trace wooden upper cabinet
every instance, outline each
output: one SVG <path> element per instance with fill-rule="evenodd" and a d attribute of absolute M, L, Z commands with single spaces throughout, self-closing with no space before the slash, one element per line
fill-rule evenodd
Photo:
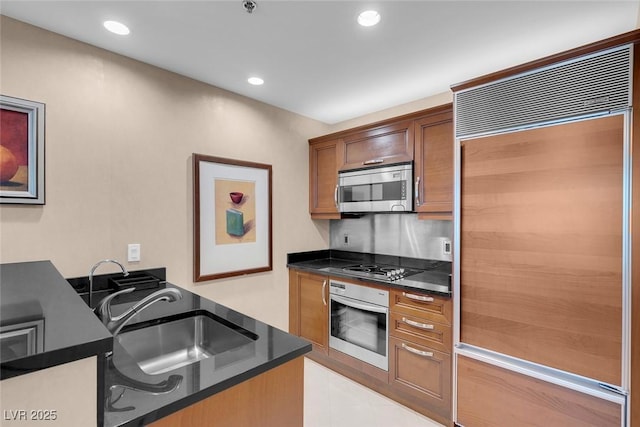
<path fill-rule="evenodd" d="M 341 139 L 334 139 L 329 141 L 315 142 L 310 143 L 309 192 L 309 208 L 312 218 L 321 219 L 340 219 L 340 214 L 336 202 L 337 181 L 338 169 L 342 163 L 343 143 Z"/>
<path fill-rule="evenodd" d="M 344 137 L 343 153 L 344 157 L 340 170 L 355 169 L 370 166 L 391 164 L 413 160 L 414 135 L 412 119 L 361 131 Z"/>
<path fill-rule="evenodd" d="M 452 218 L 454 144 L 453 119 L 452 107 L 450 103 L 442 110 L 419 119 L 414 122 L 415 134 L 415 162 L 414 166 L 415 186 L 415 210 L 419 213 L 419 217 L 427 219 L 448 219 Z"/>

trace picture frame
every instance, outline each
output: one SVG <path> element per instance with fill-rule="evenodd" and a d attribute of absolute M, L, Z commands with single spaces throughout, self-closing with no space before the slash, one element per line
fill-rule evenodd
<path fill-rule="evenodd" d="M 194 282 L 200 282 L 267 271 L 272 270 L 272 169 L 271 165 L 192 153 L 193 166 L 194 248 Z"/>
<path fill-rule="evenodd" d="M 45 205 L 45 104 L 38 102 L 2 95 L 0 95 L 0 204 L 22 204 Z"/>

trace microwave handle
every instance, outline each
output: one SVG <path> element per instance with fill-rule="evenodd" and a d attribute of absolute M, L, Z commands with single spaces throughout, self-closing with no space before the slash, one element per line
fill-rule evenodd
<path fill-rule="evenodd" d="M 364 165 L 366 165 L 379 164 L 384 162 L 384 159 L 371 159 L 373 160 L 368 160 L 361 163 Z"/>
<path fill-rule="evenodd" d="M 420 206 L 419 189 L 420 181 L 420 177 L 419 175 L 416 179 L 415 188 L 415 200 L 416 206 Z"/>
<path fill-rule="evenodd" d="M 339 185 L 336 185 L 334 191 L 334 200 L 335 206 L 338 210 L 339 208 L 338 193 Z"/>
<path fill-rule="evenodd" d="M 389 310 L 385 307 L 384 307 L 358 302 L 338 296 L 334 294 L 330 294 L 330 299 L 338 302 L 346 306 L 367 311 L 378 313 L 386 314 Z"/>

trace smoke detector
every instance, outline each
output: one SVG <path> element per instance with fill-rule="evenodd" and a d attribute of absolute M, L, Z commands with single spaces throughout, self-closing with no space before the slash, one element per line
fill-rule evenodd
<path fill-rule="evenodd" d="M 252 0 L 243 0 L 243 7 L 247 13 L 251 14 L 257 6 L 256 2 Z"/>

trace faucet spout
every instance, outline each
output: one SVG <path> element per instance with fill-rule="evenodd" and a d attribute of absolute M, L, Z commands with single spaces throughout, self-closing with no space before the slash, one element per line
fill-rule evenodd
<path fill-rule="evenodd" d="M 93 290 L 93 277 L 96 269 L 101 265 L 105 263 L 111 263 L 115 264 L 119 266 L 122 272 L 125 277 L 129 275 L 129 273 L 126 269 L 123 264 L 116 260 L 112 259 L 105 259 L 98 262 L 90 268 L 89 277 L 89 307 L 92 308 L 93 300 L 92 296 Z"/>
<path fill-rule="evenodd" d="M 102 322 L 112 334 L 115 337 L 125 325 L 133 316 L 142 311 L 151 305 L 159 301 L 173 302 L 182 299 L 182 294 L 177 288 L 170 288 L 162 289 L 151 294 L 141 300 L 119 316 L 112 316 L 111 309 L 111 302 L 118 296 L 128 293 L 133 292 L 136 288 L 128 288 L 105 297 L 98 305 L 94 311 Z"/>

